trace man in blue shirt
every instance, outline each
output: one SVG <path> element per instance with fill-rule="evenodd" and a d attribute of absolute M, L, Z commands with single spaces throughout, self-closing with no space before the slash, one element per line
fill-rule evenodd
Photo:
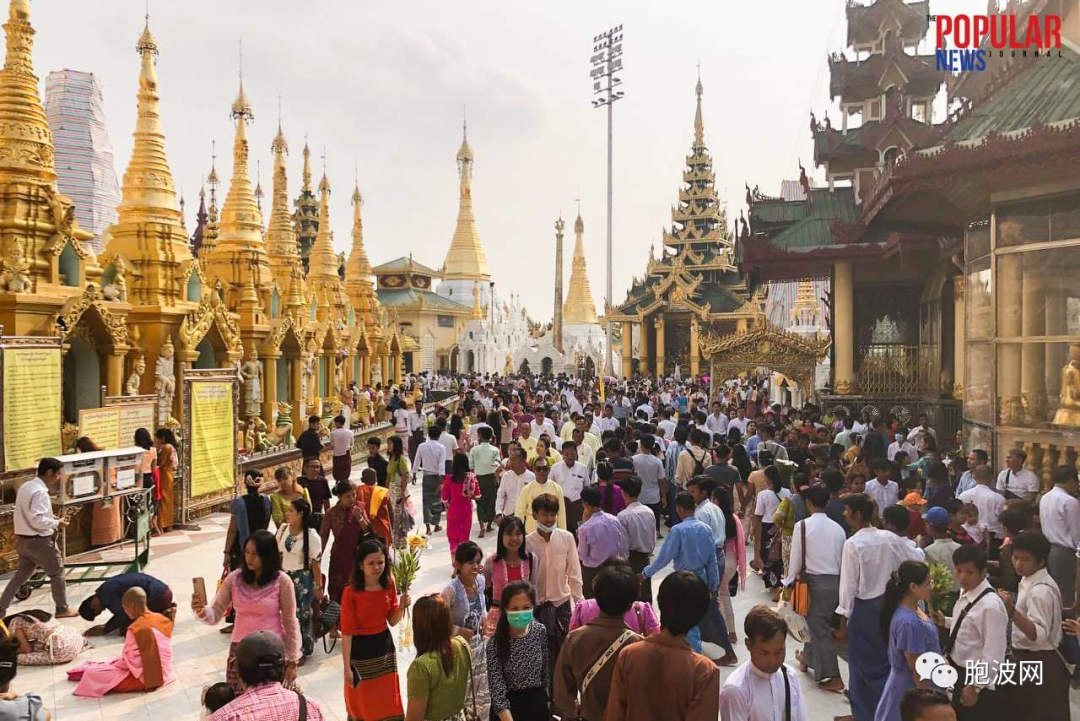
<path fill-rule="evenodd" d="M 79 609 L 79 614 L 84 620 L 93 621 L 104 610 L 112 611 L 112 616 L 106 624 L 92 627 L 85 632 L 86 636 L 107 635 L 117 630 L 120 636 L 124 636 L 131 621 L 123 607 L 122 599 L 126 591 L 134 587 L 139 587 L 145 592 L 147 600 L 147 608 L 151 611 L 165 615 L 171 619 L 175 617 L 175 606 L 171 589 L 163 582 L 147 574 L 131 572 L 118 575 L 106 581 L 90 596 L 83 601 Z"/>
<path fill-rule="evenodd" d="M 675 505 L 680 522 L 673 527 L 662 545 L 654 561 L 644 568 L 643 575 L 647 580 L 671 563 L 676 571 L 692 571 L 704 580 L 709 589 L 711 600 L 708 611 L 699 626 L 701 639 L 724 648 L 725 655 L 716 662 L 720 665 L 730 666 L 739 662 L 729 639 L 726 625 L 719 611 L 718 598 L 720 575 L 713 532 L 708 525 L 694 518 L 695 504 L 693 496 L 685 491 L 676 494 Z"/>

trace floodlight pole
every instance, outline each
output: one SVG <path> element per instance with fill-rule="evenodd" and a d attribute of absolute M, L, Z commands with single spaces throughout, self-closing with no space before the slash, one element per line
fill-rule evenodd
<path fill-rule="evenodd" d="M 618 25 L 594 38 L 591 76 L 594 82 L 594 94 L 607 94 L 593 101 L 593 108 L 607 105 L 607 208 L 606 249 L 606 287 L 605 302 L 606 364 L 607 373 L 618 376 L 614 371 L 611 313 L 613 305 L 613 103 L 624 96 L 623 92 L 614 88 L 622 82 L 615 74 L 622 70 L 622 26 Z M 623 343 L 631 341 L 624 338 Z"/>

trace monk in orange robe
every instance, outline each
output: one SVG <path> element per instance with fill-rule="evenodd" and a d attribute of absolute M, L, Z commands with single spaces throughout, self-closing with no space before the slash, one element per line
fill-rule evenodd
<path fill-rule="evenodd" d="M 78 696 L 98 698 L 110 692 L 138 692 L 154 690 L 174 681 L 177 677 L 172 664 L 171 636 L 173 628 L 172 620 L 163 615 L 148 610 L 146 595 L 142 588 L 134 587 L 127 590 L 122 599 L 123 608 L 132 621 L 127 630 L 124 647 L 120 657 L 109 662 L 89 662 L 68 672 L 69 679 L 79 681 L 74 693 Z"/>
<path fill-rule="evenodd" d="M 389 492 L 387 488 L 377 485 L 377 476 L 374 469 L 368 468 L 361 473 L 362 484 L 357 489 L 357 503 L 367 514 L 373 530 L 388 548 L 392 548 L 393 541 L 392 536 L 393 520 L 391 504 L 388 496 Z"/>

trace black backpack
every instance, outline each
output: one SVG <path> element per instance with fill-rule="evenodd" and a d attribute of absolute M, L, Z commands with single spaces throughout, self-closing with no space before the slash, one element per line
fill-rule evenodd
<path fill-rule="evenodd" d="M 688 449 L 688 451 L 695 462 L 694 473 L 692 474 L 696 477 L 704 474 L 705 470 L 703 462 L 708 451 L 704 452 L 700 459 L 693 454 L 692 450 Z"/>

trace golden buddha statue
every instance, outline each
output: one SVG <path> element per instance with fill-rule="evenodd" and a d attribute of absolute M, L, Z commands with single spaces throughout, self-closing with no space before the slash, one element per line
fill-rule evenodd
<path fill-rule="evenodd" d="M 1069 347 L 1069 353 L 1070 361 L 1065 366 L 1062 371 L 1060 398 L 1060 405 L 1054 416 L 1053 423 L 1057 425 L 1072 426 L 1080 426 L 1080 344 L 1073 343 Z"/>

